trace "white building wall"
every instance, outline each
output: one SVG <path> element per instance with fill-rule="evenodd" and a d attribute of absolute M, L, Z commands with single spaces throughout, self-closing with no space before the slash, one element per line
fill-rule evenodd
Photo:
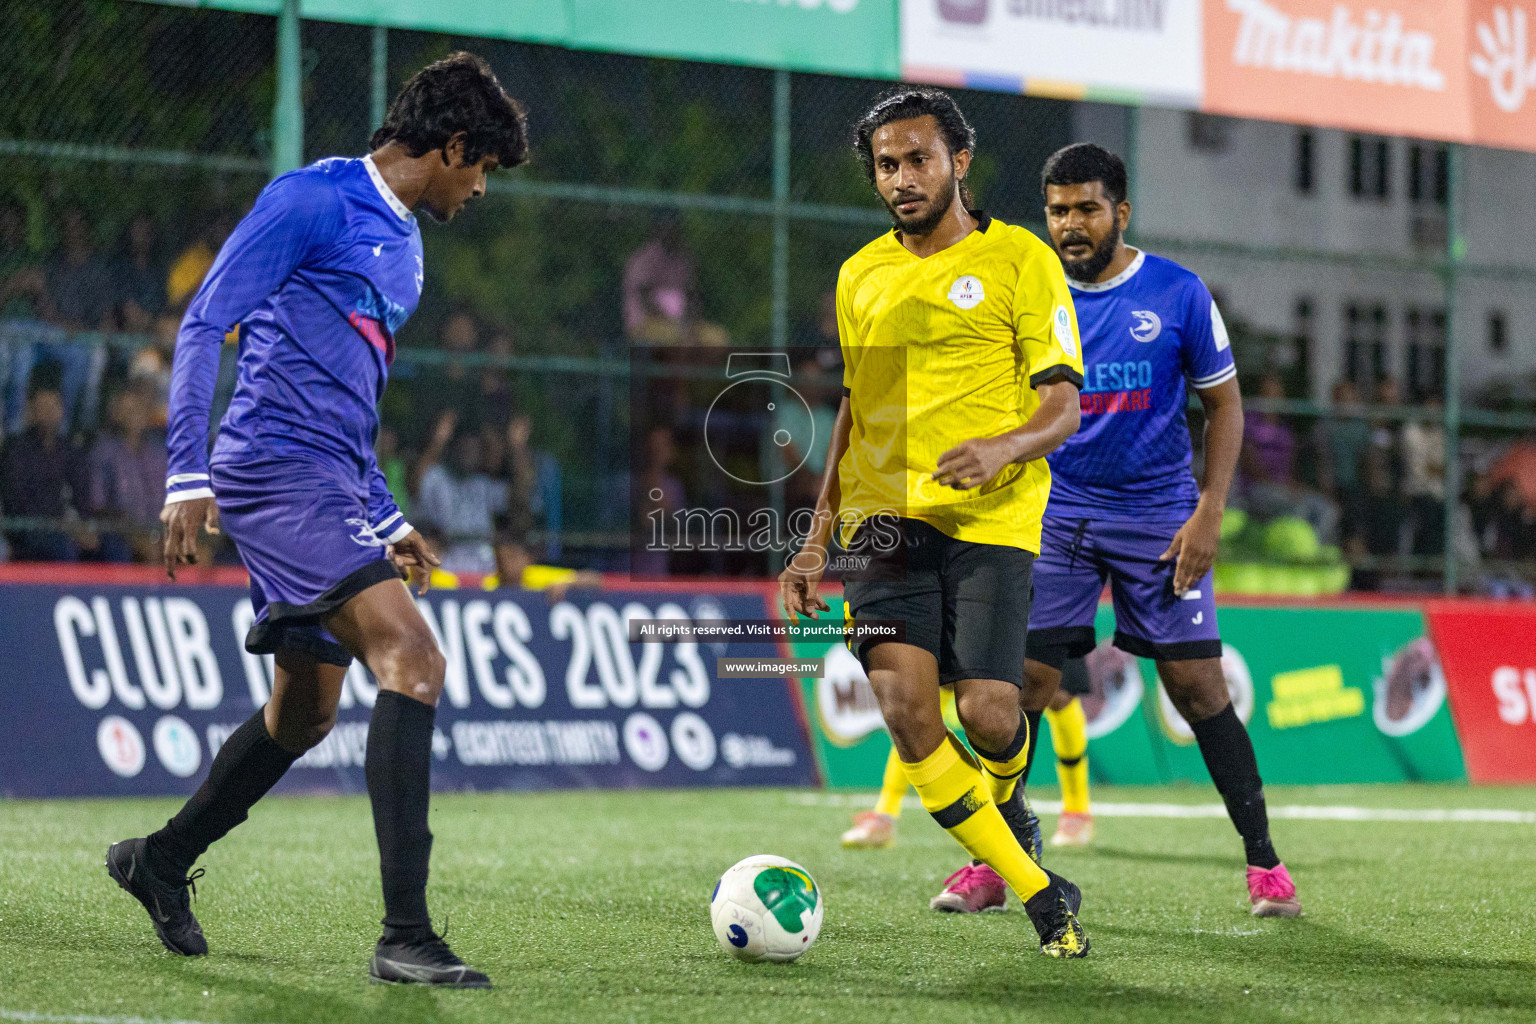
<path fill-rule="evenodd" d="M 1297 127 L 1273 123 L 1224 119 L 1204 122 L 1224 144 L 1202 147 L 1192 143 L 1191 112 L 1142 108 L 1132 126 L 1130 109 L 1079 103 L 1075 123 L 1077 138 L 1099 142 L 1123 154 L 1134 136 L 1132 237 L 1196 270 L 1223 299 L 1227 314 L 1270 332 L 1293 332 L 1297 299 L 1308 298 L 1314 309 L 1311 396 L 1322 401 L 1344 368 L 1345 308 L 1349 302 L 1380 303 L 1387 308 L 1387 371 L 1406 381 L 1407 310 L 1444 308 L 1443 281 L 1433 273 L 1241 254 L 1259 247 L 1308 252 L 1378 255 L 1394 261 L 1437 260 L 1443 253 L 1433 234 L 1442 208 L 1409 201 L 1409 140 L 1389 139 L 1389 195 L 1384 200 L 1350 195 L 1350 133 L 1313 128 L 1313 192 L 1305 195 L 1294 186 Z M 1536 272 L 1536 154 L 1468 148 L 1463 151 L 1460 212 L 1468 267 L 1515 267 Z M 1465 395 L 1470 398 L 1494 380 L 1528 378 L 1536 373 L 1536 282 L 1467 273 L 1458 288 L 1454 323 Z M 1507 327 L 1507 350 L 1501 354 L 1488 349 L 1488 316 L 1502 311 Z M 1416 217 L 1432 230 L 1415 243 Z"/>

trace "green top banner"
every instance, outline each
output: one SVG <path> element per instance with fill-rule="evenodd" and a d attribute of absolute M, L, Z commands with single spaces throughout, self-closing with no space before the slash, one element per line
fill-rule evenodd
<path fill-rule="evenodd" d="M 520 40 L 578 48 L 876 78 L 899 78 L 898 0 L 431 0 L 300 0 L 301 18 Z M 149 0 L 174 5 L 277 15 L 282 0 Z"/>

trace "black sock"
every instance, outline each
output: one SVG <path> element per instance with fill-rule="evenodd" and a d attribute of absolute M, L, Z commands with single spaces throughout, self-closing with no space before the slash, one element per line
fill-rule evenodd
<path fill-rule="evenodd" d="M 1280 863 L 1270 839 L 1264 793 L 1251 740 L 1232 705 L 1228 705 L 1216 715 L 1191 725 L 1208 770 L 1228 810 L 1231 820 L 1243 839 L 1248 864 L 1265 869 L 1272 868 Z"/>
<path fill-rule="evenodd" d="M 379 848 L 385 912 L 385 937 L 390 940 L 411 939 L 431 928 L 425 893 L 432 841 L 428 825 L 431 758 L 435 708 L 394 691 L 380 690 L 372 715 L 367 742 L 365 773 Z"/>
<path fill-rule="evenodd" d="M 1031 767 L 1038 747 L 1038 741 L 1043 712 L 1039 710 L 1027 710 L 1022 713 L 1028 724 L 1030 741 L 1024 768 L 1018 784 L 1027 786 Z"/>
<path fill-rule="evenodd" d="M 263 707 L 231 734 L 219 750 L 202 785 L 165 827 L 149 836 L 147 845 L 151 872 L 164 881 L 173 881 L 184 876 L 209 846 L 247 819 L 249 809 L 270 790 L 299 756 L 282 748 L 267 734 Z"/>

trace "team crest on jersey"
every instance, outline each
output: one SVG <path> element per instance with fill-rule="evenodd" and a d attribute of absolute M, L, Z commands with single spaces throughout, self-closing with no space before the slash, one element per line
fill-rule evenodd
<path fill-rule="evenodd" d="M 969 310 L 981 303 L 985 297 L 983 285 L 979 279 L 971 275 L 964 275 L 957 279 L 952 285 L 947 297 L 954 305 L 963 310 Z"/>
<path fill-rule="evenodd" d="M 1059 304 L 1055 309 L 1053 316 L 1053 333 L 1060 346 L 1070 355 L 1075 357 L 1077 353 L 1077 347 L 1072 330 L 1071 317 L 1065 306 Z"/>
<path fill-rule="evenodd" d="M 1148 343 L 1160 336 L 1162 325 L 1160 318 L 1153 312 L 1146 310 L 1132 311 L 1132 315 L 1136 322 L 1130 329 L 1131 336 L 1140 343 Z"/>

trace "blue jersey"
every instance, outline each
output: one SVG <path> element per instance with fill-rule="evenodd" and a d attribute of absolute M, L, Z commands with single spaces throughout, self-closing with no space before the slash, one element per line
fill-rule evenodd
<path fill-rule="evenodd" d="M 221 345 L 228 331 L 239 328 L 238 378 L 210 458 L 214 464 L 297 458 L 326 463 L 365 494 L 371 528 L 390 543 L 409 532 L 373 455 L 378 406 L 395 350 L 394 336 L 417 306 L 423 284 L 423 251 L 416 219 L 383 180 L 371 159 L 331 158 L 272 180 L 224 245 L 183 319 L 177 342 L 169 409 L 167 502 L 211 495 L 207 435 Z"/>
<path fill-rule="evenodd" d="M 1198 503 L 1199 491 L 1191 472 L 1192 448 L 1186 419 L 1187 383 L 1197 389 L 1213 387 L 1237 376 L 1225 326 L 1208 289 L 1195 274 L 1162 257 L 1139 252 L 1128 269 L 1109 281 L 1090 285 L 1070 280 L 1084 350 L 1085 382 L 1081 394 L 1081 425 L 1077 433 L 1047 457 L 1053 475 L 1046 516 L 1084 519 L 1162 521 L 1186 519 Z"/>

